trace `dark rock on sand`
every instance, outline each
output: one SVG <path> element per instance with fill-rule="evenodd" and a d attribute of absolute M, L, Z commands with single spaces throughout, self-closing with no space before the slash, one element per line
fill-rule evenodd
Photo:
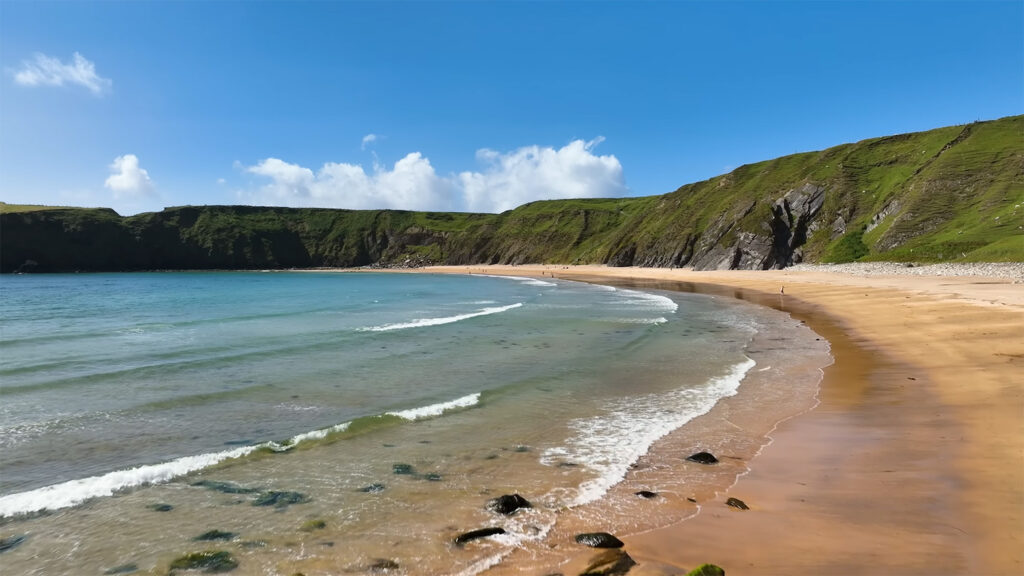
<path fill-rule="evenodd" d="M 646 499 L 651 499 L 656 497 L 659 495 L 655 492 L 646 490 L 642 490 L 635 493 L 635 495 L 639 496 Z"/>
<path fill-rule="evenodd" d="M 360 492 L 367 493 L 377 493 L 381 492 L 386 488 L 384 484 L 380 483 L 374 483 L 359 489 Z"/>
<path fill-rule="evenodd" d="M 392 570 L 396 570 L 400 568 L 398 563 L 390 559 L 375 559 L 372 564 L 369 565 L 368 570 L 372 572 L 386 572 Z"/>
<path fill-rule="evenodd" d="M 532 504 L 527 500 L 517 493 L 510 495 L 505 495 L 489 500 L 486 505 L 487 509 L 504 515 L 508 515 L 512 514 L 521 508 L 531 508 Z"/>
<path fill-rule="evenodd" d="M 689 497 L 687 499 L 688 501 L 693 503 L 697 503 L 697 501 L 695 498 Z"/>
<path fill-rule="evenodd" d="M 174 574 L 176 570 L 202 570 L 206 573 L 221 573 L 230 571 L 238 567 L 238 563 L 228 551 L 203 551 L 188 554 L 174 560 L 170 565 L 170 573 Z"/>
<path fill-rule="evenodd" d="M 274 506 L 278 508 L 284 508 L 292 504 L 298 504 L 310 502 L 310 498 L 306 495 L 298 492 L 290 491 L 268 491 L 260 494 L 252 503 L 253 506 Z"/>
<path fill-rule="evenodd" d="M 8 551 L 18 546 L 24 542 L 28 538 L 24 535 L 19 535 L 0 539 L 0 553 Z"/>
<path fill-rule="evenodd" d="M 442 475 L 435 473 L 429 473 L 422 476 L 423 479 L 434 482 L 438 482 L 442 480 Z"/>
<path fill-rule="evenodd" d="M 628 573 L 636 563 L 628 554 L 621 550 L 609 550 L 594 557 L 588 566 L 581 574 L 581 576 L 621 576 Z"/>
<path fill-rule="evenodd" d="M 685 459 L 688 461 L 708 465 L 718 463 L 718 459 L 711 453 L 702 451 L 694 454 Z"/>
<path fill-rule="evenodd" d="M 152 504 L 147 506 L 148 509 L 159 512 L 168 512 L 173 510 L 173 506 L 168 504 L 160 503 Z"/>
<path fill-rule="evenodd" d="M 454 539 L 454 543 L 458 545 L 474 540 L 495 535 L 505 534 L 507 532 L 504 529 L 496 527 L 489 528 L 485 528 L 463 533 Z"/>
<path fill-rule="evenodd" d="M 749 508 L 742 500 L 735 498 L 730 497 L 726 501 L 726 505 L 732 507 L 736 508 L 740 510 L 748 510 Z"/>
<path fill-rule="evenodd" d="M 393 465 L 393 473 L 397 475 L 412 475 L 416 473 L 412 465 L 402 463 L 398 463 Z"/>
<path fill-rule="evenodd" d="M 207 488 L 216 491 L 228 494 L 248 494 L 258 492 L 258 490 L 253 488 L 247 488 L 228 482 L 224 482 L 209 480 L 201 480 L 192 484 L 192 486 L 198 486 Z"/>
<path fill-rule="evenodd" d="M 195 541 L 212 541 L 221 540 L 228 541 L 237 537 L 237 533 L 222 531 L 214 529 L 206 532 L 192 539 Z"/>
<path fill-rule="evenodd" d="M 129 574 L 138 571 L 138 566 L 133 563 L 128 563 L 111 568 L 107 570 L 102 574 L 107 575 Z"/>
<path fill-rule="evenodd" d="M 620 548 L 624 546 L 623 542 L 611 534 L 602 532 L 596 533 L 585 533 L 576 535 L 575 541 L 580 544 L 595 548 Z"/>
<path fill-rule="evenodd" d="M 725 576 L 725 571 L 717 565 L 711 564 L 704 564 L 686 574 L 686 576 Z"/>

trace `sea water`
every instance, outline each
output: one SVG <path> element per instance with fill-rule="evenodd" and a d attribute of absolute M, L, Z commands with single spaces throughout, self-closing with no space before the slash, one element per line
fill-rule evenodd
<path fill-rule="evenodd" d="M 381 273 L 199 272 L 0 277 L 0 538 L 13 543 L 0 557 L 4 574 L 166 573 L 174 559 L 199 550 L 230 552 L 240 574 L 319 574 L 395 570 L 413 574 L 477 573 L 500 563 L 510 552 L 543 542 L 565 512 L 600 502 L 657 442 L 734 394 L 758 362 L 750 344 L 767 333 L 811 343 L 813 334 L 787 316 L 726 299 L 534 278 Z M 505 518 L 485 508 L 490 497 L 520 492 L 534 506 Z M 492 526 L 504 528 L 504 534 L 461 546 L 452 541 L 461 532 Z M 657 515 L 630 528 L 650 528 Z"/>

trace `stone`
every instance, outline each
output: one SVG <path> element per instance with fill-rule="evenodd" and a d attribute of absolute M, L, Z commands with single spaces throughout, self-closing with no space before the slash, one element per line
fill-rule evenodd
<path fill-rule="evenodd" d="M 233 557 L 230 552 L 224 551 L 202 551 L 188 554 L 180 557 L 171 562 L 170 567 L 171 574 L 174 574 L 176 570 L 201 570 L 206 573 L 221 573 L 230 571 L 238 567 L 238 563 Z"/>
<path fill-rule="evenodd" d="M 623 542 L 611 534 L 603 532 L 596 532 L 594 533 L 583 533 L 575 536 L 575 541 L 580 544 L 595 548 L 620 548 L 624 546 Z"/>
<path fill-rule="evenodd" d="M 28 538 L 24 535 L 20 535 L 18 536 L 13 536 L 8 538 L 4 538 L 0 539 L 0 553 L 6 552 L 18 546 L 24 542 Z"/>
<path fill-rule="evenodd" d="M 710 465 L 718 463 L 719 461 L 714 455 L 706 451 L 702 451 L 694 454 L 686 458 L 687 461 L 689 461 L 706 465 Z"/>
<path fill-rule="evenodd" d="M 725 571 L 717 565 L 711 564 L 704 564 L 686 574 L 686 576 L 725 576 Z"/>
<path fill-rule="evenodd" d="M 377 493 L 381 492 L 386 488 L 384 484 L 380 483 L 374 483 L 359 489 L 360 492 L 367 493 Z"/>
<path fill-rule="evenodd" d="M 298 492 L 288 491 L 269 491 L 260 494 L 252 503 L 253 506 L 274 506 L 278 508 L 284 508 L 292 504 L 308 503 L 311 499 L 306 495 Z"/>
<path fill-rule="evenodd" d="M 435 473 L 429 473 L 423 476 L 423 478 L 428 481 L 434 482 L 438 482 L 442 480 L 442 475 Z"/>
<path fill-rule="evenodd" d="M 305 532 L 311 532 L 317 530 L 326 528 L 326 522 L 321 519 L 315 519 L 304 522 L 298 530 Z"/>
<path fill-rule="evenodd" d="M 215 541 L 219 540 L 228 541 L 233 539 L 238 536 L 236 533 L 223 531 L 213 529 L 202 534 L 192 539 L 195 541 Z"/>
<path fill-rule="evenodd" d="M 129 574 L 138 571 L 138 566 L 133 563 L 129 563 L 114 567 L 104 571 L 103 575 L 108 575 Z"/>
<path fill-rule="evenodd" d="M 646 490 L 642 490 L 635 493 L 635 495 L 639 496 L 643 498 L 648 499 L 656 498 L 659 495 L 655 492 Z"/>
<path fill-rule="evenodd" d="M 485 528 L 463 533 L 454 539 L 454 543 L 458 546 L 470 541 L 482 538 L 507 533 L 504 529 L 497 527 L 493 527 L 489 528 Z"/>
<path fill-rule="evenodd" d="M 489 500 L 486 505 L 487 509 L 503 515 L 510 515 L 522 508 L 532 508 L 532 504 L 527 500 L 517 493 L 510 495 L 505 495 Z"/>
<path fill-rule="evenodd" d="M 628 573 L 636 563 L 627 553 L 621 550 L 609 550 L 594 557 L 588 566 L 581 574 L 581 576 L 621 576 Z"/>
<path fill-rule="evenodd" d="M 160 503 L 152 504 L 147 506 L 148 509 L 159 512 L 168 512 L 173 510 L 173 506 L 168 504 Z"/>
<path fill-rule="evenodd" d="M 414 475 L 415 471 L 412 465 L 401 463 L 397 463 L 393 465 L 393 473 L 397 475 Z"/>
<path fill-rule="evenodd" d="M 735 498 L 730 497 L 725 501 L 726 505 L 741 510 L 749 510 L 749 508 L 742 500 Z"/>

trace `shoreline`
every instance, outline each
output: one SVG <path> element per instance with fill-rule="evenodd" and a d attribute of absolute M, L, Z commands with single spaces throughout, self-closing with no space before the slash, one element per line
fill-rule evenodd
<path fill-rule="evenodd" d="M 597 282 L 635 282 L 637 288 L 669 289 L 734 297 L 789 312 L 830 342 L 835 364 L 825 369 L 817 408 L 778 423 L 757 456 L 733 486 L 706 504 L 698 515 L 673 525 L 625 538 L 627 552 L 638 562 L 633 574 L 671 574 L 712 561 L 732 574 L 932 574 L 939 573 L 1020 574 L 1024 569 L 1024 390 L 1018 377 L 1024 345 L 1016 331 L 1024 322 L 1024 290 L 1005 278 L 844 274 L 831 271 L 708 271 L 568 266 L 515 266 L 451 266 L 420 269 L 428 273 L 481 273 L 561 278 Z M 740 512 L 724 506 L 726 497 L 742 498 L 752 509 Z M 564 571 L 582 567 L 590 555 L 577 552 Z"/>

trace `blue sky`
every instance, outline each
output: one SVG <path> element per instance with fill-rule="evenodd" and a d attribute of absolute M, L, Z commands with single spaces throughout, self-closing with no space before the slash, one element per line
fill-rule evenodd
<path fill-rule="evenodd" d="M 862 2 L 491 3 L 5 2 L 0 8 L 0 201 L 113 207 L 124 215 L 182 204 L 265 204 L 307 206 L 498 211 L 538 198 L 660 194 L 748 163 L 866 138 L 1024 113 L 1024 2 Z"/>

